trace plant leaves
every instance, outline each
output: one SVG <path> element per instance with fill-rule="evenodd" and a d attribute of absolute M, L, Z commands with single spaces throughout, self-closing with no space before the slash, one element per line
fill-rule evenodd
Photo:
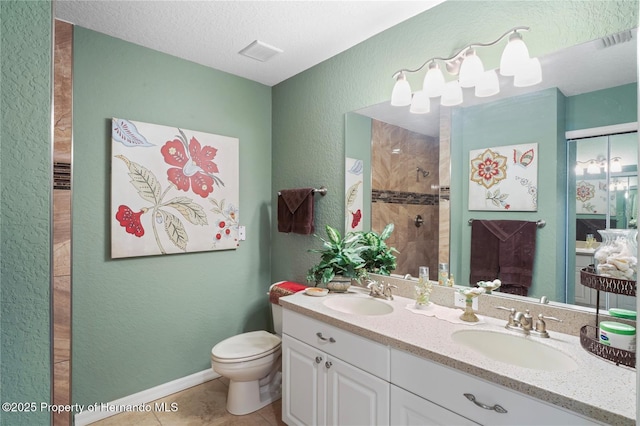
<path fill-rule="evenodd" d="M 207 225 L 208 223 L 205 211 L 202 206 L 194 202 L 189 197 L 178 197 L 169 201 L 166 205 L 168 207 L 172 207 L 179 211 L 188 221 L 196 225 Z"/>
<path fill-rule="evenodd" d="M 129 170 L 129 176 L 131 179 L 131 183 L 137 190 L 139 195 L 144 199 L 154 204 L 154 206 L 159 204 L 160 198 L 160 185 L 156 177 L 151 171 L 140 165 L 127 159 L 124 155 L 117 155 L 114 157 L 121 159 L 127 166 Z"/>
<path fill-rule="evenodd" d="M 330 241 L 333 244 L 339 244 L 341 239 L 340 233 L 329 225 L 326 225 L 326 231 Z"/>
<path fill-rule="evenodd" d="M 380 239 L 383 240 L 385 240 L 389 238 L 394 229 L 394 225 L 393 223 L 389 223 L 384 229 L 380 235 Z"/>
<path fill-rule="evenodd" d="M 188 236 L 184 227 L 182 223 L 178 217 L 166 211 L 160 210 L 162 214 L 164 219 L 165 229 L 167 235 L 174 245 L 181 249 L 181 250 L 186 251 L 186 247 L 188 242 Z"/>

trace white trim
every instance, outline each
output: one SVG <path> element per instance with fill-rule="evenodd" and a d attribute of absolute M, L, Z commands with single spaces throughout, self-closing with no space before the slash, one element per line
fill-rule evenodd
<path fill-rule="evenodd" d="M 565 132 L 565 139 L 576 139 L 592 137 L 637 131 L 638 129 L 638 122 L 630 122 L 619 124 L 592 128 L 569 131 Z"/>
<path fill-rule="evenodd" d="M 137 406 L 148 403 L 186 389 L 220 377 L 220 375 L 216 373 L 211 369 L 207 369 L 182 378 L 177 379 L 131 395 L 109 402 L 103 405 L 110 406 L 118 406 L 122 405 L 133 406 Z M 101 402 L 90 406 L 91 408 L 85 406 L 83 411 L 75 414 L 74 418 L 76 426 L 84 426 L 97 421 L 121 413 L 117 411 L 100 410 Z"/>

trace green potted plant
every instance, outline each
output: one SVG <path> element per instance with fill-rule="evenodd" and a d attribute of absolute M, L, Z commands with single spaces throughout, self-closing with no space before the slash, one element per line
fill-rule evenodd
<path fill-rule="evenodd" d="M 386 241 L 394 230 L 394 223 L 389 223 L 380 234 L 374 231 L 363 231 L 359 232 L 360 236 L 360 244 L 367 248 L 360 253 L 360 255 L 364 261 L 364 270 L 368 273 L 374 273 L 389 276 L 391 272 L 397 268 L 397 260 L 394 253 L 400 253 L 393 247 L 388 247 Z"/>
<path fill-rule="evenodd" d="M 327 225 L 326 230 L 329 239 L 325 239 L 317 235 L 314 235 L 323 242 L 323 249 L 310 249 L 309 251 L 321 254 L 321 261 L 308 270 L 307 279 L 310 282 L 314 282 L 316 286 L 319 284 L 325 284 L 331 291 L 340 292 L 344 292 L 349 288 L 351 279 L 364 277 L 367 272 L 363 269 L 365 262 L 360 255 L 370 247 L 362 244 L 362 235 L 358 233 L 347 233 L 343 239 L 341 235 L 335 228 Z"/>

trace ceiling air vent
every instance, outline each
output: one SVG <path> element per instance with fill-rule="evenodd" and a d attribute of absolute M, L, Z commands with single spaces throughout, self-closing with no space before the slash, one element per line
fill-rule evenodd
<path fill-rule="evenodd" d="M 607 36 L 602 38 L 603 46 L 605 48 L 610 47 L 614 45 L 630 41 L 633 37 L 632 31 L 628 30 L 619 33 Z"/>
<path fill-rule="evenodd" d="M 278 54 L 283 52 L 283 50 L 277 48 L 267 44 L 258 40 L 256 40 L 250 44 L 246 47 L 239 51 L 239 54 L 243 55 L 248 57 L 262 62 L 266 62 L 274 56 Z"/>

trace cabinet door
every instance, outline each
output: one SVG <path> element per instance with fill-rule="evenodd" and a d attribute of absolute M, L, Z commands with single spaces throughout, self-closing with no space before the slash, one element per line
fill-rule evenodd
<path fill-rule="evenodd" d="M 328 361 L 324 366 L 327 376 L 327 425 L 389 425 L 389 383 L 364 371 L 334 357 L 329 357 Z"/>
<path fill-rule="evenodd" d="M 289 425 L 303 425 L 307 426 L 324 425 L 326 408 L 325 404 L 326 376 L 324 368 L 326 357 L 324 353 L 285 334 L 282 340 L 283 392 L 282 397 L 282 417 L 284 422 Z"/>
<path fill-rule="evenodd" d="M 429 425 L 438 426 L 479 425 L 474 422 L 442 407 L 396 386 L 391 384 L 391 403 L 390 408 L 391 418 L 390 423 L 395 426 L 420 426 Z"/>

